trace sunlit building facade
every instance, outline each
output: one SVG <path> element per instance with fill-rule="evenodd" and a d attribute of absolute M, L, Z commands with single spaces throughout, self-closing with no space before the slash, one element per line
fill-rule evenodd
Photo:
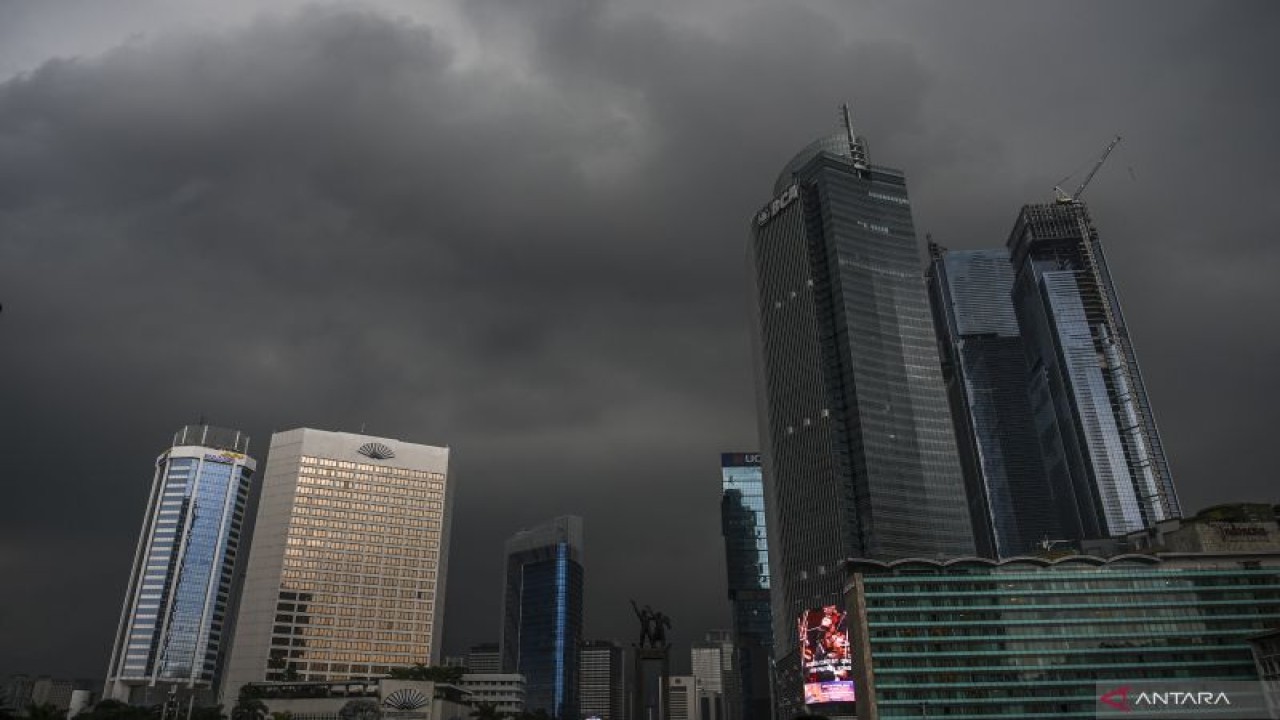
<path fill-rule="evenodd" d="M 250 438 L 239 431 L 193 424 L 177 431 L 170 447 L 157 458 L 153 481 L 107 676 L 105 696 L 125 702 L 152 704 L 172 691 L 184 695 L 212 693 L 222 668 L 232 620 L 228 615 L 240 554 L 245 508 L 257 462 L 246 454 Z"/>
<path fill-rule="evenodd" d="M 231 658 L 222 694 L 224 704 L 234 704 L 239 688 L 248 682 L 285 681 L 323 682 L 384 677 L 392 668 L 439 661 L 453 489 L 449 476 L 449 449 L 349 433 L 297 429 L 273 435 Z"/>
<path fill-rule="evenodd" d="M 735 647 L 732 632 L 725 630 L 712 630 L 707 633 L 703 640 L 692 644 L 690 654 L 692 673 L 696 680 L 698 714 L 701 720 L 741 720 Z"/>
<path fill-rule="evenodd" d="M 576 720 L 579 714 L 578 665 L 582 634 L 583 602 L 583 520 L 575 516 L 561 516 L 544 525 L 516 533 L 505 543 L 506 561 L 504 620 L 501 644 L 503 672 L 523 674 L 526 679 L 526 709 L 532 712 L 543 710 L 556 720 Z"/>

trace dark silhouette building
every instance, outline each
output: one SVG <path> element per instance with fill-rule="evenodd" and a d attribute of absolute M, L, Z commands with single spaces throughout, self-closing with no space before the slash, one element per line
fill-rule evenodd
<path fill-rule="evenodd" d="M 769 720 L 771 715 L 770 668 L 773 640 L 767 529 L 764 489 L 759 453 L 722 453 L 721 458 L 721 523 L 725 544 L 728 590 L 733 622 L 732 636 L 735 649 L 735 683 L 724 691 L 737 696 L 727 698 L 729 706 L 745 720 Z"/>
<path fill-rule="evenodd" d="M 1064 539 L 1063 500 L 1052 492 L 1035 426 L 1028 385 L 1028 363 L 1011 297 L 1013 271 L 1004 248 L 955 251 L 930 243 L 929 287 L 940 344 L 943 372 L 954 419 L 977 548 L 980 555 L 994 558 L 1033 554 L 1044 539 Z"/>
<path fill-rule="evenodd" d="M 975 553 L 955 437 L 941 374 L 937 344 L 903 172 L 870 163 L 865 139 L 854 134 L 846 107 L 841 131 L 811 143 L 786 164 L 773 187 L 773 198 L 751 220 L 749 255 L 754 300 L 752 310 L 768 531 L 775 651 L 780 659 L 796 658 L 797 620 L 803 610 L 839 603 L 844 593 L 840 563 L 848 557 L 876 558 L 961 556 Z M 798 677 L 798 670 L 780 662 L 778 673 Z"/>

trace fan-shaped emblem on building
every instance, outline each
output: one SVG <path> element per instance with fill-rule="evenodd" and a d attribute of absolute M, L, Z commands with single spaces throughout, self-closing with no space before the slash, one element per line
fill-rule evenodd
<path fill-rule="evenodd" d="M 429 698 L 423 693 L 414 689 L 401 689 L 393 692 L 383 700 L 383 705 L 399 710 L 408 711 L 419 709 L 429 704 Z"/>
<path fill-rule="evenodd" d="M 362 455 L 378 460 L 394 458 L 395 454 L 393 450 L 384 444 L 378 443 L 367 443 L 358 448 L 357 452 Z"/>

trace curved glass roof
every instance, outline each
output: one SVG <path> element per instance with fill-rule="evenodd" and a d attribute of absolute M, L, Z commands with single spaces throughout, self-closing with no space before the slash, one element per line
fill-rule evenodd
<path fill-rule="evenodd" d="M 801 167 L 814 157 L 823 152 L 851 158 L 853 154 L 849 146 L 847 135 L 842 130 L 817 139 L 808 144 L 788 161 L 779 174 L 774 184 L 773 193 L 775 197 L 792 184 L 792 177 Z"/>

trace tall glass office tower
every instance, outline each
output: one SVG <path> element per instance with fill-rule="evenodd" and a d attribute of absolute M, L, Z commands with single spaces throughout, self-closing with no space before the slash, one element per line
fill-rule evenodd
<path fill-rule="evenodd" d="M 954 432 L 942 381 L 937 346 L 903 172 L 869 162 L 866 141 L 854 134 L 846 107 L 842 131 L 813 142 L 788 162 L 774 184 L 774 198 L 753 217 L 749 253 L 755 300 L 752 311 L 768 528 L 775 651 L 779 655 L 797 647 L 797 620 L 803 610 L 838 603 L 843 585 L 840 563 L 850 557 L 964 556 L 975 552 Z"/>
<path fill-rule="evenodd" d="M 741 709 L 742 720 L 769 720 L 771 711 L 770 668 L 772 649 L 772 626 L 767 529 L 763 479 L 759 453 L 722 453 L 721 458 L 721 481 L 722 485 L 721 516 L 728 574 L 728 593 L 733 617 L 733 642 L 736 646 L 736 672 L 740 697 L 730 698 L 730 705 Z"/>
<path fill-rule="evenodd" d="M 1050 480 L 1058 497 L 1069 499 L 1069 537 L 1099 537 L 1127 533 L 1182 514 L 1133 348 L 1099 239 L 1085 205 L 1078 201 L 1023 206 L 1007 243 L 1015 275 L 1012 295 L 1030 366 L 1030 387 L 1037 434 L 1041 438 Z"/>
<path fill-rule="evenodd" d="M 542 526 L 518 532 L 505 543 L 507 566 L 505 585 L 504 625 L 501 640 L 503 672 L 524 674 L 526 681 L 526 711 L 544 710 L 557 720 L 577 720 L 579 713 L 578 680 L 579 650 L 582 636 L 583 590 L 583 533 L 581 517 L 563 515 Z"/>
<path fill-rule="evenodd" d="M 104 696 L 122 701 L 143 704 L 158 703 L 171 692 L 208 701 L 220 674 L 230 636 L 228 605 L 233 594 L 245 508 L 257 462 L 246 455 L 250 438 L 238 431 L 201 425 L 185 426 L 175 434 L 170 448 L 159 456 L 111 658 Z"/>
<path fill-rule="evenodd" d="M 943 371 L 953 415 L 968 494 L 970 513 L 979 554 L 994 558 L 1032 554 L 1043 539 L 1064 539 L 1063 513 L 1069 501 L 1056 495 L 1049 483 L 1033 417 L 1028 386 L 1028 365 L 1011 297 L 1013 271 L 1005 248 L 953 252 L 930 242 L 929 287 L 941 349 Z"/>

